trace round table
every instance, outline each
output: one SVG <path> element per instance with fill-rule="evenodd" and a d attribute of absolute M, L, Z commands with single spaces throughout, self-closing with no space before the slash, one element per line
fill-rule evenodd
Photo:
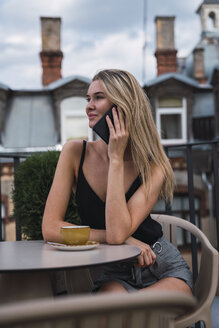
<path fill-rule="evenodd" d="M 64 251 L 58 250 L 43 241 L 17 241 L 13 242 L 0 242 L 0 303 L 11 302 L 11 301 L 29 299 L 39 297 L 46 297 L 58 294 L 57 287 L 54 277 L 59 278 L 62 284 L 64 280 L 68 293 L 81 293 L 89 291 L 92 283 L 88 269 L 94 267 L 113 263 L 117 263 L 127 261 L 134 261 L 141 252 L 139 248 L 128 245 L 117 245 L 99 244 L 96 248 L 87 250 L 75 251 Z M 64 273 L 64 278 L 60 278 L 60 273 Z"/>
<path fill-rule="evenodd" d="M 66 251 L 58 250 L 43 241 L 18 241 L 14 242 L 0 242 L 0 273 L 7 272 L 36 271 L 55 270 L 73 268 L 86 268 L 106 264 L 134 260 L 141 252 L 140 248 L 128 245 L 116 245 L 100 244 L 93 249 L 77 251 Z"/>

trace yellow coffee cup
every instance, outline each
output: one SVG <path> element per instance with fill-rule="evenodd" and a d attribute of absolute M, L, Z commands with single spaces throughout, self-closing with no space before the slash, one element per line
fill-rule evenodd
<path fill-rule="evenodd" d="M 62 226 L 61 229 L 61 234 L 63 241 L 64 244 L 71 245 L 82 245 L 87 243 L 89 239 L 90 231 L 90 227 L 88 226 L 80 226 L 77 225 L 73 226 Z"/>

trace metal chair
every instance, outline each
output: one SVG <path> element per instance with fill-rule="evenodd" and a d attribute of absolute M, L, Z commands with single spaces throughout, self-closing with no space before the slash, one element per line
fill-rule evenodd
<path fill-rule="evenodd" d="M 21 328 L 107 328 L 137 328 L 172 328 L 175 317 L 194 308 L 196 301 L 194 297 L 185 293 L 180 293 L 172 292 L 168 293 L 159 291 L 150 291 L 142 293 L 133 293 L 128 295 L 123 293 L 115 293 L 111 294 L 107 293 L 94 295 L 62 297 L 54 299 L 46 299 L 24 302 L 11 303 L 0 307 L 0 327 Z"/>
<path fill-rule="evenodd" d="M 173 216 L 153 214 L 151 217 L 162 224 L 165 237 L 169 240 L 177 247 L 177 227 L 184 229 L 194 235 L 199 241 L 201 245 L 201 250 L 199 268 L 197 280 L 196 279 L 194 294 L 197 299 L 197 303 L 194 310 L 188 313 L 181 316 L 175 320 L 175 328 L 184 328 L 189 326 L 199 321 L 203 321 L 206 328 L 212 328 L 211 309 L 212 303 L 216 294 L 217 287 L 218 281 L 218 253 L 216 249 L 211 245 L 208 239 L 205 235 L 201 230 L 191 223 L 187 221 Z"/>

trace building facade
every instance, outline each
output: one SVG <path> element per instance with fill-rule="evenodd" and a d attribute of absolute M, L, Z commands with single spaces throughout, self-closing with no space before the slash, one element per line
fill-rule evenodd
<path fill-rule="evenodd" d="M 201 27 L 200 40 L 187 57 L 179 58 L 175 47 L 174 30 L 175 17 L 156 17 L 155 21 L 156 27 L 156 49 L 155 54 L 157 61 L 157 77 L 147 83 L 144 88 L 151 102 L 153 115 L 162 143 L 167 149 L 176 176 L 176 190 L 171 212 L 179 217 L 189 218 L 190 213 L 189 208 L 187 165 L 186 151 L 180 146 L 187 143 L 195 143 L 206 142 L 219 138 L 218 122 L 219 108 L 219 76 L 218 72 L 219 56 L 219 1 L 213 0 L 202 1 L 196 13 L 200 16 Z M 194 185 L 195 199 L 194 203 L 196 220 L 196 224 L 204 230 L 213 243 L 215 239 L 214 202 L 212 192 L 213 188 L 211 147 L 205 143 L 193 147 L 192 160 L 194 172 Z M 158 203 L 153 210 L 157 212 L 165 210 L 164 204 Z M 186 236 L 182 237 L 182 243 L 186 244 Z M 180 147 L 171 147 L 178 144 Z"/>

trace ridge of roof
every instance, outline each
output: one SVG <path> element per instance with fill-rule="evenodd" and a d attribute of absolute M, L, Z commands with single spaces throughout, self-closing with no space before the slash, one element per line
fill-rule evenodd
<path fill-rule="evenodd" d="M 204 0 L 202 4 L 219 4 L 219 0 Z"/>
<path fill-rule="evenodd" d="M 83 76 L 77 75 L 73 75 L 71 76 L 65 77 L 53 82 L 46 86 L 39 87 L 34 89 L 35 88 L 28 89 L 24 88 L 20 89 L 13 89 L 13 91 L 24 92 L 41 92 L 46 91 L 48 92 L 58 88 L 77 79 L 85 83 L 89 84 L 91 83 L 91 79 L 88 78 Z M 1 85 L 5 87 L 2 89 L 9 90 L 10 90 L 10 88 L 0 83 L 0 88 L 1 90 Z"/>
<path fill-rule="evenodd" d="M 182 74 L 171 72 L 173 73 L 167 73 L 160 75 L 157 77 L 147 82 L 145 86 L 148 87 L 161 83 L 172 78 L 184 83 L 192 86 L 198 88 L 211 88 L 212 86 L 208 84 L 202 85 L 199 84 L 196 80 L 186 76 Z"/>
<path fill-rule="evenodd" d="M 197 10 L 196 9 L 196 13 L 199 13 L 199 11 L 202 5 L 205 4 L 219 4 L 219 0 L 204 0 L 199 6 Z"/>
<path fill-rule="evenodd" d="M 0 89 L 8 91 L 9 90 L 11 89 L 6 85 L 0 82 Z"/>
<path fill-rule="evenodd" d="M 53 90 L 58 88 L 64 85 L 65 84 L 72 82 L 72 81 L 78 79 L 76 80 L 81 80 L 81 81 L 86 83 L 89 84 L 91 83 L 91 79 L 88 78 L 80 75 L 73 75 L 66 77 L 58 80 L 49 84 L 48 86 L 44 87 L 44 89 L 46 89 Z"/>

